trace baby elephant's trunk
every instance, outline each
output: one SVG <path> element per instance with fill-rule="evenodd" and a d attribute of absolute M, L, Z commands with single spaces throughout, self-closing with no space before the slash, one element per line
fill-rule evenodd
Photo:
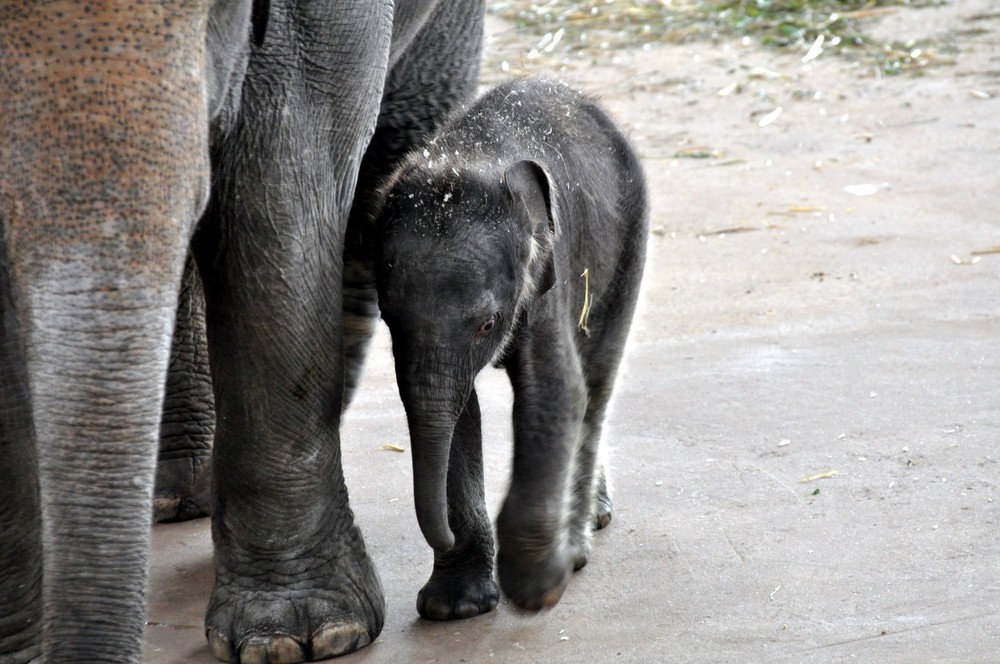
<path fill-rule="evenodd" d="M 397 363 L 397 376 L 400 393 L 407 414 L 412 449 L 415 507 L 419 525 L 428 544 L 438 552 L 448 551 L 454 544 L 454 536 L 449 525 L 447 490 L 448 470 L 452 439 L 458 418 L 468 394 L 455 379 L 443 374 Z"/>
<path fill-rule="evenodd" d="M 445 552 L 454 545 L 454 536 L 448 523 L 447 478 L 451 440 L 455 424 L 454 420 L 437 425 L 429 426 L 415 423 L 411 416 L 410 425 L 414 479 L 414 494 L 417 520 L 426 541 L 437 552 Z"/>

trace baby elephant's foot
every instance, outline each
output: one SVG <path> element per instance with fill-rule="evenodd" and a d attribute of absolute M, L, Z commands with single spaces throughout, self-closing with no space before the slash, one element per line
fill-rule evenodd
<path fill-rule="evenodd" d="M 594 525 L 594 530 L 599 530 L 604 528 L 609 525 L 612 519 L 613 505 L 613 501 L 605 490 L 602 490 L 597 493 L 596 500 L 596 507 Z"/>
<path fill-rule="evenodd" d="M 582 535 L 580 540 L 571 544 L 571 550 L 573 553 L 573 570 L 577 571 L 587 565 L 591 551 L 591 546 L 588 535 Z"/>
<path fill-rule="evenodd" d="M 449 572 L 436 570 L 418 594 L 417 601 L 417 611 L 423 618 L 433 620 L 448 620 L 469 618 L 492 610 L 497 606 L 499 598 L 499 590 L 488 572 L 484 577 L 481 573 L 469 574 L 453 571 Z"/>
<path fill-rule="evenodd" d="M 597 483 L 595 498 L 595 510 L 594 529 L 599 530 L 604 528 L 609 525 L 612 519 L 613 503 L 608 488 L 608 484 L 603 465 L 598 470 L 599 473 Z"/>
<path fill-rule="evenodd" d="M 539 526 L 533 519 L 511 518 L 511 514 L 517 514 L 519 510 L 509 510 L 506 505 L 498 520 L 499 552 L 497 562 L 498 575 L 501 587 L 506 595 L 519 607 L 531 610 L 537 610 L 554 605 L 559 601 L 573 571 L 584 565 L 589 552 L 580 547 L 583 542 L 575 542 L 557 527 L 550 526 Z"/>
<path fill-rule="evenodd" d="M 505 594 L 519 607 L 530 610 L 538 610 L 555 605 L 560 599 L 576 566 L 577 557 L 568 545 L 559 546 L 541 553 L 528 553 L 524 549 L 511 551 L 511 546 L 507 545 L 501 540 L 497 565 L 500 584 Z"/>
<path fill-rule="evenodd" d="M 494 552 L 491 529 L 488 518 L 484 517 L 474 530 L 479 534 L 466 538 L 447 553 L 435 554 L 434 568 L 431 577 L 417 595 L 417 611 L 423 618 L 433 620 L 448 620 L 468 618 L 491 611 L 498 604 L 499 591 L 493 579 L 493 566 Z"/>

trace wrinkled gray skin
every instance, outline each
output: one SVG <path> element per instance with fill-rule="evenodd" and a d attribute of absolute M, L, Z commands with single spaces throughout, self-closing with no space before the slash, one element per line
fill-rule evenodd
<path fill-rule="evenodd" d="M 212 653 L 225 661 L 288 662 L 327 657 L 360 648 L 380 634 L 385 608 L 382 589 L 348 505 L 339 452 L 339 423 L 348 376 L 341 312 L 344 240 L 362 157 L 380 116 L 384 89 L 428 28 L 445 15 L 481 16 L 481 4 L 402 0 L 372 0 L 333 3 L 253 0 L 76 3 L 11 0 L 0 5 L 0 358 L 0 662 L 139 662 L 141 653 L 150 517 L 162 415 L 165 458 L 178 468 L 161 511 L 183 516 L 205 500 L 207 456 L 185 451 L 207 447 L 215 420 L 213 474 L 216 583 L 205 622 Z M 462 64 L 458 75 L 475 75 L 478 45 L 471 65 Z"/>
<path fill-rule="evenodd" d="M 513 385 L 514 459 L 510 489 L 497 522 L 499 584 L 519 607 L 537 609 L 557 603 L 573 571 L 587 564 L 592 528 L 605 526 L 611 520 L 611 502 L 598 452 L 601 427 L 636 302 L 644 260 L 647 222 L 644 176 L 635 152 L 605 113 L 590 100 L 561 85 L 540 81 L 521 81 L 499 86 L 454 118 L 405 161 L 390 180 L 375 224 L 382 248 L 376 259 L 378 305 L 391 333 L 398 385 L 410 427 L 417 515 L 422 532 L 435 551 L 435 570 L 418 603 L 424 616 L 440 618 L 461 617 L 488 610 L 497 602 L 492 582 L 492 537 L 483 497 L 480 416 L 473 378 L 489 363 L 505 368 Z"/>
<path fill-rule="evenodd" d="M 363 366 L 366 350 L 378 318 L 371 264 L 373 239 L 367 222 L 376 185 L 395 167 L 397 162 L 458 105 L 475 95 L 482 47 L 485 0 L 463 0 L 453 3 L 424 0 L 396 2 L 388 71 L 374 136 L 362 160 L 346 238 L 343 293 L 345 373 L 346 389 L 344 407 L 350 402 Z M 170 360 L 160 436 L 160 450 L 154 494 L 154 521 L 169 521 L 190 519 L 211 514 L 211 452 L 215 418 L 204 318 L 205 313 L 201 282 L 193 262 L 189 260 L 184 272 Z"/>
<path fill-rule="evenodd" d="M 189 255 L 183 274 L 171 349 L 160 431 L 160 447 L 156 471 L 153 501 L 154 520 L 158 522 L 184 520 L 205 516 L 211 513 L 211 453 L 215 424 L 215 413 L 205 325 L 205 305 L 202 285 L 193 256 Z"/>

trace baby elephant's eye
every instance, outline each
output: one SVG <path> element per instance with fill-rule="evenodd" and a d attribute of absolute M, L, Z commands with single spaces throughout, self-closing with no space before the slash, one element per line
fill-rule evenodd
<path fill-rule="evenodd" d="M 498 314 L 493 314 L 483 321 L 476 333 L 476 342 L 478 342 L 489 336 L 496 326 L 498 321 Z"/>

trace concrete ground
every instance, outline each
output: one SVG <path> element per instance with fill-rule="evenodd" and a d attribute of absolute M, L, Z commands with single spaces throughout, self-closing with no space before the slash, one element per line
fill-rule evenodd
<path fill-rule="evenodd" d="M 958 44 L 958 53 L 935 55 L 921 73 L 875 78 L 861 65 L 825 52 L 812 61 L 733 38 L 613 52 L 526 57 L 538 38 L 495 21 L 483 76 L 496 81 L 503 67 L 559 77 L 597 93 L 631 134 L 645 159 L 652 193 L 652 234 L 645 291 L 606 437 L 613 449 L 614 521 L 595 536 L 594 554 L 555 608 L 532 616 L 503 601 L 491 614 L 450 624 L 421 621 L 413 605 L 432 563 L 413 514 L 409 456 L 382 448 L 387 443 L 409 448 L 384 332 L 377 338 L 361 392 L 343 424 L 343 448 L 351 500 L 388 594 L 389 615 L 380 639 L 343 662 L 957 662 L 1000 662 L 1000 139 L 1000 1 L 964 0 L 939 7 L 890 11 L 869 27 L 884 37 Z M 212 581 L 209 523 L 204 521 L 156 526 L 146 653 L 148 663 L 210 662 L 201 624 Z M 488 491 L 493 514 L 504 494 L 510 450 L 509 387 L 495 371 L 479 380 L 487 441 Z"/>

